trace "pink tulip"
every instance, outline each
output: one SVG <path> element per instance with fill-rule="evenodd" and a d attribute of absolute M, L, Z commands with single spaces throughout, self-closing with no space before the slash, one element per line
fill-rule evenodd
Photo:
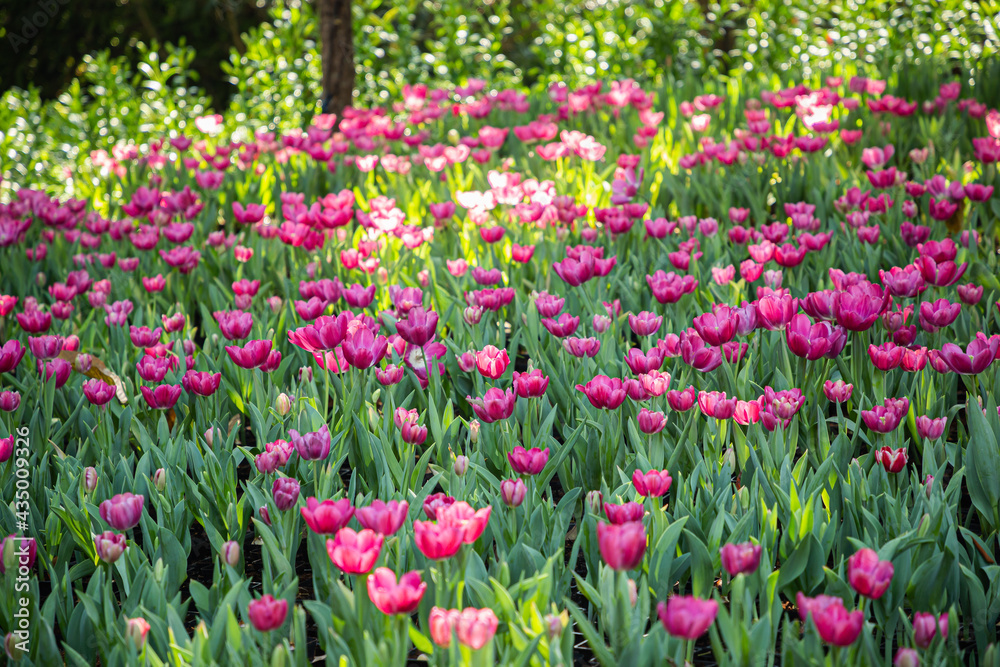
<path fill-rule="evenodd" d="M 714 622 L 718 612 L 718 602 L 713 599 L 700 599 L 693 596 L 681 596 L 675 595 L 670 597 L 666 603 L 660 602 L 656 608 L 660 619 L 669 634 L 689 641 L 694 640 L 703 635 Z"/>
<path fill-rule="evenodd" d="M 762 547 L 748 542 L 740 544 L 727 543 L 720 549 L 720 555 L 723 567 L 733 578 L 739 574 L 752 574 L 758 569 L 760 562 Z"/>
<path fill-rule="evenodd" d="M 884 594 L 891 582 L 894 570 L 892 563 L 888 561 L 880 561 L 876 552 L 871 549 L 865 548 L 856 552 L 848 561 L 848 578 L 851 585 L 859 594 L 872 599 L 878 599 Z"/>
<path fill-rule="evenodd" d="M 460 526 L 441 523 L 426 522 L 417 520 L 414 524 L 414 539 L 417 547 L 424 556 L 431 560 L 447 560 L 456 554 L 463 543 L 464 530 Z M 427 510 L 426 502 L 423 509 Z"/>
<path fill-rule="evenodd" d="M 492 345 L 488 345 L 475 355 L 476 362 L 476 366 L 482 376 L 495 380 L 500 378 L 506 370 L 510 362 L 507 351 L 499 349 Z"/>
<path fill-rule="evenodd" d="M 368 578 L 367 583 L 368 595 L 375 606 L 386 615 L 398 614 L 409 615 L 415 612 L 427 588 L 427 584 L 421 581 L 420 571 L 409 571 L 397 580 L 396 574 L 389 568 L 381 567 L 376 569 Z"/>
<path fill-rule="evenodd" d="M 373 500 L 370 505 L 355 509 L 355 516 L 363 527 L 374 531 L 382 535 L 389 536 L 394 534 L 400 529 L 406 518 L 409 506 L 406 501 L 399 502 L 394 500 L 387 503 L 380 500 Z"/>
<path fill-rule="evenodd" d="M 632 482 L 634 487 L 639 495 L 649 497 L 660 497 L 666 495 L 669 490 L 672 483 L 672 478 L 668 471 L 664 470 L 651 470 L 646 473 L 635 470 L 632 477 Z"/>
<path fill-rule="evenodd" d="M 339 530 L 333 538 L 326 541 L 327 552 L 334 565 L 348 574 L 365 574 L 370 572 L 380 553 L 385 536 L 377 534 L 374 530 L 365 529 L 357 532 L 347 526 Z"/>
<path fill-rule="evenodd" d="M 616 409 L 625 401 L 626 393 L 621 380 L 617 378 L 610 378 L 604 375 L 598 375 L 583 385 L 575 385 L 577 390 L 583 392 L 594 407 L 600 409 Z"/>
<path fill-rule="evenodd" d="M 259 599 L 251 601 L 248 606 L 247 615 L 254 628 L 261 632 L 268 632 L 281 627 L 285 621 L 288 609 L 288 601 L 284 599 L 276 599 L 270 595 L 265 595 Z"/>
<path fill-rule="evenodd" d="M 641 522 L 634 521 L 618 525 L 601 522 L 598 525 L 598 545 L 603 560 L 613 569 L 617 571 L 626 571 L 636 569 L 642 561 L 647 545 L 645 528 Z"/>
<path fill-rule="evenodd" d="M 530 449 L 526 449 L 522 446 L 518 445 L 508 455 L 508 459 L 512 469 L 518 474 L 535 475 L 539 474 L 544 468 L 549 458 L 549 449 L 545 448 L 544 450 L 535 448 Z"/>
<path fill-rule="evenodd" d="M 306 502 L 306 506 L 300 508 L 300 513 L 310 529 L 315 533 L 321 535 L 332 535 L 337 533 L 349 523 L 354 514 L 355 510 L 351 505 L 349 499 L 342 499 L 337 501 L 327 500 L 320 502 L 315 497 L 309 497 Z"/>
<path fill-rule="evenodd" d="M 115 529 L 121 531 L 128 530 L 138 525 L 141 519 L 144 502 L 144 496 L 127 493 L 118 494 L 100 504 L 99 511 L 101 518 Z"/>
<path fill-rule="evenodd" d="M 519 478 L 511 480 L 503 480 L 500 485 L 500 496 L 503 503 L 510 507 L 519 507 L 523 502 L 526 496 L 527 490 L 525 485 L 522 479 Z"/>

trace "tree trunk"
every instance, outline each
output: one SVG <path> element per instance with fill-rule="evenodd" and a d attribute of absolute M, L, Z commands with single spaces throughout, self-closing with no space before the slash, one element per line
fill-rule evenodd
<path fill-rule="evenodd" d="M 353 29 L 351 0 L 315 0 L 318 7 L 322 63 L 323 108 L 324 113 L 341 113 L 344 108 L 352 104 L 353 93 L 356 73 L 354 60 Z"/>

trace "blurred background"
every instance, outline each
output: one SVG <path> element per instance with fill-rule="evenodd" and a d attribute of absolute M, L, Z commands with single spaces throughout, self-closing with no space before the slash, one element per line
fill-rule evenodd
<path fill-rule="evenodd" d="M 603 78 L 657 79 L 667 72 L 715 76 L 761 69 L 803 78 L 817 68 L 834 69 L 843 61 L 859 61 L 880 69 L 931 56 L 963 64 L 997 53 L 999 3 L 993 0 L 921 0 L 833 2 L 759 0 L 721 4 L 706 1 L 662 0 L 351 0 L 358 95 L 363 104 L 389 99 L 403 83 L 431 83 L 443 79 L 458 83 L 467 78 L 483 78 L 495 85 L 521 84 L 529 87 L 559 79 L 572 84 Z M 56 98 L 98 62 L 121 58 L 120 65 L 134 70 L 151 46 L 167 57 L 167 45 L 189 49 L 189 76 L 219 110 L 237 94 L 286 85 L 283 76 L 300 85 L 303 104 L 316 102 L 309 84 L 320 81 L 317 0 L 109 0 L 88 3 L 69 0 L 1 0 L 0 5 L 0 90 L 36 88 L 42 100 Z"/>

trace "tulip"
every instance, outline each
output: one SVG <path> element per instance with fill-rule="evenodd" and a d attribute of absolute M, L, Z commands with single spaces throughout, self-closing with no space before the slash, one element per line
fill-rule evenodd
<path fill-rule="evenodd" d="M 918 612 L 914 614 L 913 622 L 914 642 L 919 648 L 927 649 L 935 636 L 940 633 L 941 637 L 946 639 L 948 634 L 948 624 L 949 620 L 947 614 L 941 614 L 938 618 L 930 613 Z"/>
<path fill-rule="evenodd" d="M 270 595 L 265 595 L 259 599 L 251 601 L 248 606 L 247 615 L 254 628 L 261 632 L 268 632 L 281 627 L 285 621 L 288 609 L 288 603 L 286 599 L 276 599 Z"/>
<path fill-rule="evenodd" d="M 842 380 L 833 381 L 827 380 L 824 384 L 824 393 L 829 400 L 834 402 L 841 403 L 845 402 L 850 399 L 853 391 L 853 384 L 846 383 Z"/>
<path fill-rule="evenodd" d="M 583 385 L 578 384 L 574 387 L 585 394 L 593 407 L 600 409 L 617 409 L 624 401 L 627 395 L 621 379 L 616 378 L 610 378 L 604 375 L 598 375 Z"/>
<path fill-rule="evenodd" d="M 875 453 L 876 460 L 881 463 L 887 472 L 892 473 L 897 473 L 901 471 L 905 468 L 907 461 L 907 452 L 905 448 L 893 449 L 885 445 Z"/>
<path fill-rule="evenodd" d="M 730 341 L 736 334 L 739 317 L 736 311 L 726 306 L 718 306 L 710 313 L 704 313 L 694 318 L 692 325 L 702 339 L 710 345 L 718 346 Z"/>
<path fill-rule="evenodd" d="M 463 501 L 458 501 L 438 511 L 438 524 L 458 527 L 462 533 L 462 541 L 467 544 L 472 544 L 481 536 L 487 524 L 492 508 L 488 506 L 479 510 L 475 510 L 467 503 Z"/>
<path fill-rule="evenodd" d="M 396 324 L 398 335 L 408 343 L 417 347 L 424 347 L 435 335 L 438 322 L 438 314 L 433 311 L 427 311 L 421 306 L 416 306 L 407 311 L 406 318 L 398 320 Z"/>
<path fill-rule="evenodd" d="M 648 336 L 654 334 L 662 326 L 663 317 L 647 311 L 644 311 L 636 315 L 629 314 L 628 319 L 629 324 L 633 331 L 639 336 Z"/>
<path fill-rule="evenodd" d="M 505 391 L 495 387 L 488 389 L 482 398 L 466 397 L 478 418 L 487 423 L 491 423 L 509 418 L 512 415 L 517 396 L 509 389 Z"/>
<path fill-rule="evenodd" d="M 723 359 L 721 348 L 707 345 L 693 329 L 680 333 L 680 348 L 681 356 L 684 362 L 700 372 L 710 372 L 722 365 Z"/>
<path fill-rule="evenodd" d="M 604 503 L 604 510 L 609 522 L 614 525 L 620 525 L 631 522 L 641 522 L 645 512 L 643 505 L 637 502 L 628 502 L 618 505 L 611 503 Z"/>
<path fill-rule="evenodd" d="M 964 274 L 968 265 L 966 261 L 959 265 L 950 260 L 937 261 L 930 256 L 923 255 L 914 262 L 925 281 L 933 285 L 943 287 L 950 286 L 957 282 Z"/>
<path fill-rule="evenodd" d="M 303 459 L 307 461 L 322 460 L 326 459 L 329 454 L 331 446 L 331 438 L 328 427 L 325 423 L 318 431 L 301 434 L 296 429 L 290 429 L 289 434 L 291 439 L 291 443 L 299 455 Z"/>
<path fill-rule="evenodd" d="M 421 574 L 417 571 L 409 571 L 397 580 L 396 574 L 389 568 L 381 567 L 376 569 L 367 580 L 368 595 L 375 606 L 386 615 L 398 614 L 409 615 L 415 612 L 427 588 L 427 584 L 421 580 Z"/>
<path fill-rule="evenodd" d="M 296 479 L 287 477 L 280 477 L 274 481 L 272 488 L 272 495 L 276 507 L 281 511 L 287 511 L 296 505 L 300 494 L 300 484 Z"/>
<path fill-rule="evenodd" d="M 543 326 L 550 334 L 559 338 L 563 338 L 572 334 L 577 330 L 581 319 L 568 313 L 564 312 L 559 315 L 557 319 L 547 318 L 540 321 Z"/>
<path fill-rule="evenodd" d="M 437 520 L 437 514 L 438 510 L 442 509 L 454 503 L 455 499 L 453 497 L 447 496 L 442 492 L 428 495 L 423 504 L 423 509 L 428 518 L 433 521 Z"/>
<path fill-rule="evenodd" d="M 927 416 L 920 416 L 915 420 L 918 433 L 921 437 L 931 440 L 935 440 L 943 436 L 948 417 L 933 419 Z"/>
<path fill-rule="evenodd" d="M 355 516 L 363 527 L 374 531 L 385 536 L 391 536 L 399 530 L 407 517 L 409 506 L 405 500 L 401 502 L 393 500 L 387 503 L 380 500 L 373 500 L 370 505 L 356 509 Z"/>
<path fill-rule="evenodd" d="M 565 303 L 565 299 L 543 292 L 535 298 L 534 303 L 540 316 L 544 318 L 554 318 L 560 313 Z"/>
<path fill-rule="evenodd" d="M 812 361 L 825 357 L 833 357 L 837 356 L 846 343 L 846 337 L 842 329 L 837 328 L 828 323 L 823 321 L 812 324 L 806 314 L 795 314 L 786 326 L 785 331 L 786 342 L 790 351 L 797 356 Z"/>
<path fill-rule="evenodd" d="M 852 285 L 837 294 L 834 304 L 835 315 L 839 324 L 849 331 L 864 331 L 870 328 L 882 313 L 887 309 L 890 297 L 888 290 L 884 291 L 876 285 L 866 282 Z"/>
<path fill-rule="evenodd" d="M 642 473 L 638 470 L 635 470 L 632 477 L 632 483 L 639 495 L 649 497 L 660 497 L 666 495 L 669 490 L 672 483 L 672 478 L 667 470 L 651 470 L 646 473 Z"/>
<path fill-rule="evenodd" d="M 579 357 L 594 357 L 600 349 L 601 345 L 600 341 L 595 338 L 578 338 L 572 337 L 563 339 L 562 343 L 565 350 L 574 356 Z"/>
<path fill-rule="evenodd" d="M 894 567 L 890 561 L 880 561 L 876 552 L 871 549 L 865 548 L 856 552 L 848 561 L 848 577 L 850 585 L 860 594 L 871 599 L 878 599 L 886 592 L 893 577 Z"/>
<path fill-rule="evenodd" d="M 637 416 L 637 420 L 639 429 L 642 433 L 650 435 L 661 432 L 665 427 L 667 422 L 666 415 L 662 412 L 655 412 L 651 411 L 646 408 L 642 408 Z"/>
<path fill-rule="evenodd" d="M 613 569 L 617 571 L 626 571 L 636 569 L 641 563 L 646 550 L 647 543 L 645 528 L 641 522 L 635 521 L 618 525 L 601 522 L 598 525 L 598 545 L 603 560 Z"/>
<path fill-rule="evenodd" d="M 272 341 L 268 340 L 250 340 L 243 347 L 235 346 L 225 346 L 225 350 L 234 364 L 240 368 L 249 369 L 259 368 L 266 364 L 271 353 Z"/>
<path fill-rule="evenodd" d="M 144 496 L 134 494 L 126 492 L 116 495 L 100 504 L 99 513 L 102 519 L 117 530 L 122 531 L 128 530 L 138 525 L 141 518 L 144 501 Z"/>
<path fill-rule="evenodd" d="M 98 556 L 103 562 L 111 564 L 115 563 L 124 552 L 127 546 L 126 535 L 115 533 L 111 531 L 106 531 L 94 537 L 95 548 Z"/>
<path fill-rule="evenodd" d="M 221 373 L 200 372 L 192 370 L 188 370 L 182 377 L 182 385 L 187 392 L 202 396 L 211 396 L 219 388 L 221 381 Z"/>
<path fill-rule="evenodd" d="M 690 641 L 702 636 L 715 621 L 718 611 L 718 602 L 713 599 L 702 600 L 693 596 L 682 596 L 674 595 L 666 603 L 660 602 L 657 607 L 658 615 L 665 628 L 670 635 Z"/>
<path fill-rule="evenodd" d="M 900 647 L 897 651 L 893 663 L 893 667 L 919 667 L 920 663 L 919 653 L 914 649 L 910 648 Z"/>
<path fill-rule="evenodd" d="M 524 475 L 537 475 L 543 470 L 549 458 L 549 449 L 545 448 L 544 450 L 536 448 L 526 449 L 518 444 L 508 456 L 508 460 L 514 472 Z"/>
<path fill-rule="evenodd" d="M 720 551 L 721 562 L 725 570 L 733 577 L 742 574 L 752 574 L 758 569 L 760 562 L 762 547 L 748 542 L 747 543 L 735 544 L 730 543 L 723 545 Z"/>
<path fill-rule="evenodd" d="M 900 365 L 904 352 L 904 348 L 898 347 L 893 342 L 888 342 L 878 346 L 870 344 L 868 351 L 871 360 L 874 366 L 879 370 L 885 372 L 894 369 Z"/>
<path fill-rule="evenodd" d="M 519 507 L 523 502 L 526 496 L 527 489 L 523 481 L 519 478 L 511 480 L 505 480 L 500 483 L 500 494 L 502 502 L 510 507 Z"/>
<path fill-rule="evenodd" d="M 381 335 L 375 336 L 367 326 L 361 326 L 352 333 L 345 335 L 342 350 L 346 361 L 353 367 L 359 370 L 365 370 L 379 363 L 385 355 L 388 347 L 387 337 Z"/>
<path fill-rule="evenodd" d="M 334 565 L 348 574 L 366 574 L 370 572 L 380 553 L 385 538 L 372 530 L 366 529 L 357 532 L 348 527 L 343 527 L 335 534 L 334 538 L 326 541 L 327 552 Z"/>
<path fill-rule="evenodd" d="M 860 609 L 849 613 L 845 608 L 841 599 L 836 597 L 822 596 L 812 599 L 807 598 L 800 592 L 797 597 L 797 602 L 801 613 L 805 617 L 811 616 L 823 641 L 836 646 L 848 646 L 854 643 L 861 631 L 864 621 L 864 613 Z"/>
<path fill-rule="evenodd" d="M 483 376 L 494 380 L 500 378 L 506 370 L 510 362 L 507 351 L 499 349 L 492 345 L 487 345 L 484 349 L 475 354 L 476 367 Z"/>
<path fill-rule="evenodd" d="M 940 350 L 940 358 L 947 367 L 954 372 L 965 375 L 974 375 L 984 372 L 996 357 L 1000 343 L 996 337 L 988 338 L 980 335 L 969 343 L 964 351 L 957 345 L 953 343 L 945 343 Z"/>
<path fill-rule="evenodd" d="M 309 527 L 314 533 L 322 535 L 332 535 L 337 533 L 346 526 L 354 515 L 355 510 L 351 505 L 349 499 L 342 499 L 338 501 L 326 500 L 319 502 L 315 497 L 309 497 L 306 502 L 306 506 L 300 508 L 300 512 Z"/>
<path fill-rule="evenodd" d="M 12 371 L 17 367 L 24 355 L 26 350 L 22 343 L 16 340 L 9 340 L 0 347 L 0 373 L 7 373 Z"/>
<path fill-rule="evenodd" d="M 698 393 L 694 386 L 690 386 L 683 390 L 671 390 L 667 392 L 667 400 L 672 410 L 679 412 L 683 412 L 691 409 L 694 405 L 698 397 Z"/>
<path fill-rule="evenodd" d="M 380 368 L 376 369 L 376 377 L 379 383 L 385 386 L 391 386 L 399 383 L 403 378 L 405 371 L 404 367 L 390 364 L 383 369 Z"/>
<path fill-rule="evenodd" d="M 495 635 L 499 622 L 492 609 L 487 608 L 481 609 L 475 609 L 470 607 L 462 611 L 455 623 L 455 630 L 459 643 L 473 650 L 478 650 L 484 647 Z"/>
<path fill-rule="evenodd" d="M 223 562 L 231 567 L 237 567 L 240 560 L 240 547 L 238 542 L 234 541 L 228 541 L 224 543 L 220 552 L 220 556 Z"/>
<path fill-rule="evenodd" d="M 798 301 L 789 295 L 783 295 L 775 293 L 770 293 L 762 296 L 757 302 L 756 308 L 759 326 L 769 330 L 775 330 L 784 329 L 791 320 L 798 308 Z"/>
<path fill-rule="evenodd" d="M 942 298 L 932 302 L 925 302 L 920 304 L 919 315 L 919 321 L 922 328 L 926 331 L 933 333 L 952 324 L 961 312 L 961 304 L 957 303 L 952 303 L 947 300 Z"/>
<path fill-rule="evenodd" d="M 462 545 L 464 532 L 461 526 L 421 521 L 417 520 L 414 524 L 414 539 L 417 547 L 424 556 L 431 560 L 445 560 L 454 556 Z M 425 512 L 427 507 L 425 502 Z"/>
<path fill-rule="evenodd" d="M 135 618 L 125 618 L 126 624 L 125 635 L 133 644 L 137 650 L 142 650 L 146 642 L 146 638 L 150 628 L 149 624 L 144 618 L 139 617 Z"/>
<path fill-rule="evenodd" d="M 704 415 L 721 420 L 729 419 L 734 415 L 737 398 L 727 398 L 726 393 L 713 391 L 708 393 L 703 391 L 698 393 L 697 398 L 700 410 Z"/>
<path fill-rule="evenodd" d="M 115 395 L 115 386 L 106 383 L 99 379 L 94 378 L 83 383 L 82 387 L 84 395 L 92 405 L 103 406 L 110 402 Z"/>
<path fill-rule="evenodd" d="M 514 390 L 520 398 L 525 398 L 540 397 L 544 395 L 549 383 L 549 378 L 543 375 L 541 369 L 535 369 L 525 373 L 519 373 L 515 371 L 513 377 Z"/>

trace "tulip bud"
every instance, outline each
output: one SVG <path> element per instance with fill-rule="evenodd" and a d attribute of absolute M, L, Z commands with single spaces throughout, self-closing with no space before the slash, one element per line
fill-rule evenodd
<path fill-rule="evenodd" d="M 124 534 L 118 534 L 111 531 L 106 531 L 99 535 L 95 535 L 94 540 L 95 547 L 97 554 L 102 561 L 111 564 L 115 563 L 124 552 L 127 547 L 127 540 Z"/>
<path fill-rule="evenodd" d="M 479 421 L 474 419 L 475 420 L 470 421 L 468 425 L 470 435 L 470 439 L 473 444 L 478 442 L 481 425 Z"/>
<path fill-rule="evenodd" d="M 82 353 L 77 356 L 74 362 L 74 368 L 78 373 L 85 374 L 89 372 L 92 366 L 93 359 L 91 355 L 86 353 Z"/>
<path fill-rule="evenodd" d="M 905 648 L 901 647 L 897 652 L 893 663 L 894 667 L 918 667 L 920 663 L 919 654 L 914 648 Z"/>
<path fill-rule="evenodd" d="M 86 492 L 91 493 L 95 490 L 98 482 L 98 473 L 94 467 L 88 467 L 84 469 L 83 482 Z"/>
<path fill-rule="evenodd" d="M 144 646 L 146 642 L 146 637 L 150 627 L 147 621 L 141 618 L 126 619 L 126 636 L 133 642 L 137 649 L 141 650 Z"/>
<path fill-rule="evenodd" d="M 383 267 L 379 267 L 376 273 L 378 283 L 383 285 L 388 282 L 388 274 L 387 270 Z"/>
<path fill-rule="evenodd" d="M 422 287 L 427 287 L 429 284 L 429 273 L 427 270 L 423 270 L 418 273 L 418 279 Z"/>
<path fill-rule="evenodd" d="M 47 282 L 47 278 L 44 272 L 38 272 L 36 276 L 36 284 L 40 287 L 45 287 Z"/>
<path fill-rule="evenodd" d="M 595 315 L 593 318 L 593 327 L 596 333 L 603 333 L 608 330 L 612 322 L 609 317 L 602 315 Z"/>
<path fill-rule="evenodd" d="M 926 495 L 928 499 L 931 497 L 932 490 L 934 481 L 934 477 L 928 473 L 925 478 L 924 482 L 925 490 Z"/>
<path fill-rule="evenodd" d="M 210 427 L 204 432 L 203 436 L 205 440 L 209 447 L 213 447 L 214 435 L 214 428 Z"/>
<path fill-rule="evenodd" d="M 587 493 L 586 498 L 586 504 L 591 513 L 596 515 L 600 515 L 603 505 L 603 496 L 601 492 L 597 490 L 592 490 Z"/>
<path fill-rule="evenodd" d="M 4 648 L 8 659 L 12 662 L 18 662 L 24 657 L 25 653 L 19 646 L 19 639 L 12 631 L 4 637 Z"/>
<path fill-rule="evenodd" d="M 152 482 L 157 491 L 162 492 L 165 490 L 166 484 L 166 471 L 162 468 L 158 468 L 154 473 L 152 478 Z"/>
<path fill-rule="evenodd" d="M 460 140 L 460 134 L 456 128 L 451 128 L 446 135 L 449 143 L 453 145 L 457 145 Z"/>
<path fill-rule="evenodd" d="M 307 366 L 304 366 L 299 368 L 298 378 L 300 383 L 308 383 L 312 381 L 313 377 L 313 372 L 311 367 Z"/>
<path fill-rule="evenodd" d="M 292 405 L 290 397 L 286 393 L 282 392 L 277 396 L 275 408 L 279 415 L 286 416 L 291 410 Z"/>
<path fill-rule="evenodd" d="M 561 636 L 563 631 L 568 625 L 569 620 L 568 613 L 565 609 L 561 614 L 549 614 L 545 616 L 545 623 L 549 642 L 553 642 Z"/>
<path fill-rule="evenodd" d="M 261 506 L 259 509 L 259 514 L 262 520 L 266 525 L 271 526 L 271 520 L 269 514 L 268 508 L 265 506 Z"/>
<path fill-rule="evenodd" d="M 275 295 L 268 298 L 267 303 L 273 313 L 277 313 L 281 310 L 283 303 L 281 297 Z"/>
<path fill-rule="evenodd" d="M 505 480 L 500 484 L 501 500 L 510 507 L 518 507 L 524 502 L 526 494 L 526 487 L 523 481 L 519 477 L 515 480 Z"/>
<path fill-rule="evenodd" d="M 483 312 L 482 308 L 478 306 L 468 306 L 464 311 L 463 315 L 465 322 L 471 326 L 477 325 L 481 320 Z"/>
<path fill-rule="evenodd" d="M 221 555 L 223 562 L 234 568 L 238 565 L 240 558 L 240 547 L 238 543 L 234 541 L 227 541 L 222 547 L 220 556 Z"/>
<path fill-rule="evenodd" d="M 638 596 L 637 587 L 635 580 L 629 578 L 627 582 L 629 597 L 632 606 L 636 605 Z"/>
<path fill-rule="evenodd" d="M 463 477 L 467 471 L 469 463 L 469 458 L 463 455 L 458 455 L 453 465 L 453 471 L 457 477 Z"/>

